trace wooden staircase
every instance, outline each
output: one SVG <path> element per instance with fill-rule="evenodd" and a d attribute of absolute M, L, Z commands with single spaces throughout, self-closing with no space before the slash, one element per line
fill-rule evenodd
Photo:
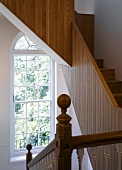
<path fill-rule="evenodd" d="M 115 99 L 119 106 L 120 107 L 122 107 L 122 81 L 116 80 L 115 77 L 115 69 L 110 69 L 104 68 L 104 63 L 103 59 L 97 59 L 95 60 L 97 64 L 100 69 L 100 70 L 106 81 L 111 91 L 112 92 Z"/>

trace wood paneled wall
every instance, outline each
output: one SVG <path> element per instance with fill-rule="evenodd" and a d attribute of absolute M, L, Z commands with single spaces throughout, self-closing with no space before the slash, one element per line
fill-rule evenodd
<path fill-rule="evenodd" d="M 88 47 L 93 56 L 94 56 L 94 15 L 90 14 L 80 14 L 76 12 L 75 13 L 75 20 L 76 24 L 78 27 Z"/>
<path fill-rule="evenodd" d="M 122 109 L 118 107 L 116 102 L 105 81 L 88 48 L 76 25 L 74 24 L 72 28 L 73 32 L 73 59 L 72 67 L 62 66 L 61 65 L 65 78 L 71 97 L 80 126 L 83 134 L 92 134 L 106 132 L 121 130 L 122 130 L 122 122 L 121 125 L 122 119 Z M 103 161 L 104 151 L 103 147 L 99 147 L 98 152 L 99 150 L 98 154 L 99 170 L 103 170 L 103 166 L 101 165 L 104 165 Z M 116 149 L 112 145 L 111 150 L 111 163 L 112 167 L 109 169 L 114 170 L 117 168 L 115 158 L 116 153 Z"/>
<path fill-rule="evenodd" d="M 56 52 L 68 63 L 71 65 L 71 61 L 72 49 L 71 44 L 72 46 L 71 23 L 74 19 L 74 0 L 0 0 L 0 2 L 4 5 L 13 13 L 26 25 L 37 35 L 45 42 Z"/>

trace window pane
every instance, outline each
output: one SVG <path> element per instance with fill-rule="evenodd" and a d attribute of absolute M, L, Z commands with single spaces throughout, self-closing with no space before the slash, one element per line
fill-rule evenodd
<path fill-rule="evenodd" d="M 22 71 L 24 72 L 15 72 L 14 76 L 14 80 L 15 86 L 25 86 L 26 84 L 26 72 Z"/>
<path fill-rule="evenodd" d="M 37 94 L 38 90 L 36 86 L 32 86 L 34 87 L 27 87 L 27 100 L 37 100 L 38 98 L 38 92 Z"/>
<path fill-rule="evenodd" d="M 38 130 L 37 133 L 34 133 L 28 134 L 28 143 L 32 144 L 33 148 L 34 146 L 38 146 Z"/>
<path fill-rule="evenodd" d="M 40 132 L 39 141 L 39 145 L 41 146 L 49 144 L 49 132 L 48 131 L 46 132 Z"/>
<path fill-rule="evenodd" d="M 25 37 L 25 38 L 29 45 L 29 48 L 27 49 L 36 49 L 41 50 L 37 45 L 26 36 Z"/>
<path fill-rule="evenodd" d="M 50 129 L 50 122 L 49 117 L 41 117 L 39 120 L 40 125 L 39 123 L 40 131 L 49 131 Z"/>
<path fill-rule="evenodd" d="M 17 101 L 24 101 L 26 97 L 26 88 L 24 87 L 15 87 L 15 89 L 14 96 L 15 96 L 14 100 Z"/>
<path fill-rule="evenodd" d="M 49 86 L 42 86 L 40 87 L 39 88 L 39 99 L 49 99 Z"/>
<path fill-rule="evenodd" d="M 38 57 L 34 56 L 27 56 L 27 70 L 37 70 L 38 68 Z"/>
<path fill-rule="evenodd" d="M 21 134 L 26 133 L 26 119 L 15 119 L 15 134 Z"/>
<path fill-rule="evenodd" d="M 27 84 L 30 85 L 38 85 L 38 72 L 36 71 L 28 71 L 27 74 Z"/>
<path fill-rule="evenodd" d="M 15 149 L 26 148 L 26 135 L 24 133 L 20 135 L 15 135 Z"/>
<path fill-rule="evenodd" d="M 49 56 L 39 56 L 39 70 L 49 70 L 49 64 L 50 64 L 49 60 Z"/>
<path fill-rule="evenodd" d="M 16 103 L 15 106 L 15 118 L 26 118 L 26 104 L 22 103 Z"/>
<path fill-rule="evenodd" d="M 30 117 L 38 117 L 38 103 L 36 102 L 32 102 L 34 103 L 28 103 L 27 106 L 27 116 Z"/>
<path fill-rule="evenodd" d="M 15 71 L 19 71 L 26 70 L 26 56 L 14 56 L 14 69 Z"/>
<path fill-rule="evenodd" d="M 17 42 L 15 46 L 15 49 L 19 49 L 20 51 L 20 49 L 24 49 L 24 50 L 28 48 L 28 43 L 25 38 L 25 36 L 22 36 Z"/>
<path fill-rule="evenodd" d="M 39 85 L 48 85 L 49 83 L 49 71 L 39 71 Z"/>
<path fill-rule="evenodd" d="M 38 118 L 29 118 L 27 124 L 28 127 L 27 130 L 28 133 L 36 132 L 38 129 Z"/>
<path fill-rule="evenodd" d="M 50 102 L 39 102 L 39 116 L 49 116 L 50 114 Z"/>

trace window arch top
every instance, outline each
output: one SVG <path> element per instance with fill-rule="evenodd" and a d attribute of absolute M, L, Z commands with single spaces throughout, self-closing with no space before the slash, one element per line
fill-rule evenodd
<path fill-rule="evenodd" d="M 31 41 L 28 37 L 24 35 L 24 36 L 21 37 L 17 42 L 14 49 L 17 50 L 41 50 L 35 43 Z"/>

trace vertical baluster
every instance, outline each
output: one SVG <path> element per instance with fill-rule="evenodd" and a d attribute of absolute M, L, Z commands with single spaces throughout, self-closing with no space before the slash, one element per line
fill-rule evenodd
<path fill-rule="evenodd" d="M 79 164 L 79 170 L 82 170 L 82 162 L 84 154 L 84 148 L 82 149 L 77 149 L 78 160 Z"/>
<path fill-rule="evenodd" d="M 48 169 L 51 170 L 52 166 L 51 153 L 50 154 L 49 152 L 47 161 L 48 167 Z"/>
<path fill-rule="evenodd" d="M 42 170 L 44 170 L 44 157 L 42 160 Z"/>
<path fill-rule="evenodd" d="M 110 165 L 110 161 L 111 149 L 111 145 L 107 145 L 107 147 L 105 144 L 104 148 L 104 152 L 105 160 L 105 170 L 110 170 L 111 169 Z"/>
<path fill-rule="evenodd" d="M 48 160 L 48 156 L 50 155 L 46 155 L 45 158 L 45 170 L 49 170 Z"/>
<path fill-rule="evenodd" d="M 56 154 L 54 150 L 52 153 L 53 164 L 52 165 L 52 170 L 56 170 Z"/>
<path fill-rule="evenodd" d="M 94 148 L 90 148 L 90 154 L 91 152 L 90 156 L 91 154 L 91 158 L 93 170 L 97 170 L 98 168 L 97 162 L 98 152 L 98 147 L 92 147 Z"/>
<path fill-rule="evenodd" d="M 118 155 L 118 170 L 122 170 L 122 144 L 116 144 L 117 151 Z"/>
<path fill-rule="evenodd" d="M 53 170 L 53 152 L 51 152 L 50 155 L 50 159 L 51 165 L 50 170 Z"/>
<path fill-rule="evenodd" d="M 44 170 L 48 170 L 47 157 L 46 155 L 44 158 Z"/>

